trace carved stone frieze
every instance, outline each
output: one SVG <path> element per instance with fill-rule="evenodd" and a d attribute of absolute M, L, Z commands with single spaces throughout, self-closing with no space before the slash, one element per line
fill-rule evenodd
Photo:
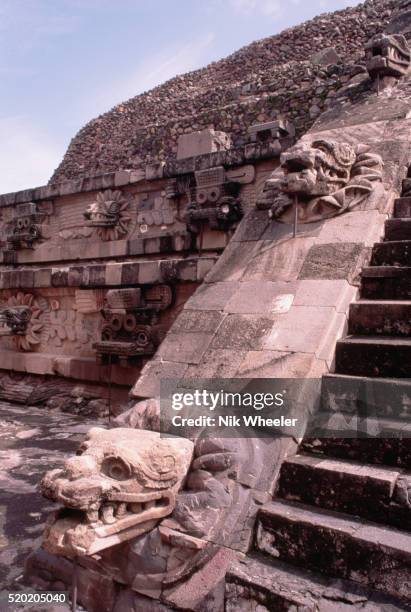
<path fill-rule="evenodd" d="M 10 297 L 4 305 L 0 306 L 0 322 L 3 326 L 0 332 L 0 336 L 12 336 L 14 345 L 18 350 L 25 351 L 32 351 L 41 341 L 40 335 L 44 326 L 44 315 L 47 308 L 45 301 L 37 298 L 32 294 L 27 294 L 19 292 L 15 295 Z"/>
<path fill-rule="evenodd" d="M 188 203 L 186 214 L 186 219 L 188 230 L 197 235 L 206 222 L 211 230 L 227 231 L 241 220 L 243 213 L 241 200 L 239 196 L 242 182 L 249 182 L 249 175 L 240 172 L 238 178 L 234 176 L 231 180 L 223 167 L 219 166 L 211 169 L 195 172 L 195 184 L 186 183 L 186 192 Z M 251 176 L 253 181 L 254 175 L 252 166 Z"/>
<path fill-rule="evenodd" d="M 173 225 L 177 217 L 177 210 L 175 205 L 170 201 L 172 198 L 167 196 L 167 191 L 165 197 L 157 193 L 154 198 L 150 198 L 148 193 L 140 197 L 139 209 L 137 215 L 137 223 L 141 234 L 146 232 L 149 227 L 154 226 L 162 228 Z"/>
<path fill-rule="evenodd" d="M 31 202 L 29 203 L 17 205 L 13 212 L 13 218 L 9 223 L 7 229 L 7 243 L 9 250 L 18 250 L 24 248 L 33 248 L 35 243 L 39 241 L 43 238 L 43 224 L 47 215 L 51 212 L 48 206 L 42 209 L 35 203 Z"/>
<path fill-rule="evenodd" d="M 157 348 L 165 334 L 165 330 L 159 319 L 159 313 L 171 305 L 173 298 L 171 287 L 167 285 L 159 285 L 149 288 L 136 288 L 111 290 L 106 293 L 106 304 L 102 312 L 104 320 L 100 341 L 93 344 L 93 348 L 96 350 L 98 362 L 119 362 L 124 365 L 133 358 L 154 354 Z"/>
<path fill-rule="evenodd" d="M 82 445 L 78 455 L 67 460 L 63 468 L 50 471 L 44 477 L 41 483 L 41 491 L 47 498 L 63 503 L 65 508 L 53 516 L 45 532 L 44 547 L 51 552 L 67 556 L 90 555 L 153 529 L 159 520 L 172 513 L 175 507 L 176 497 L 190 466 L 193 448 L 192 442 L 184 439 L 162 439 L 157 432 L 119 428 L 110 430 L 95 428 L 90 431 Z"/>
<path fill-rule="evenodd" d="M 294 222 L 296 205 L 299 223 L 306 223 L 335 216 L 359 205 L 373 190 L 376 182 L 381 182 L 383 164 L 381 156 L 368 152 L 367 147 L 360 146 L 355 149 L 350 145 L 329 140 L 316 140 L 312 144 L 300 143 L 281 156 L 282 177 L 275 173 L 266 181 L 263 192 L 258 203 L 259 208 L 270 208 L 270 217 L 282 222 Z"/>
<path fill-rule="evenodd" d="M 122 191 L 118 190 L 107 190 L 97 194 L 96 199 L 87 209 L 84 213 L 85 218 L 89 227 L 96 228 L 97 234 L 103 241 L 117 240 L 127 234 L 131 220 L 127 213 L 129 206 L 129 199 L 123 195 Z"/>

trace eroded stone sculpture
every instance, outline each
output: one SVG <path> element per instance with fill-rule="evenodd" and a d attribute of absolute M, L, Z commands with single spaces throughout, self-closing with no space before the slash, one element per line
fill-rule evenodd
<path fill-rule="evenodd" d="M 402 78 L 408 72 L 410 65 L 411 57 L 409 45 L 405 37 L 398 34 L 388 35 L 384 33 L 380 33 L 372 38 L 365 46 L 365 56 L 367 69 L 370 75 L 373 80 L 377 79 L 381 80 L 387 77 L 394 77 L 395 80 Z"/>
<path fill-rule="evenodd" d="M 0 323 L 2 327 L 0 330 L 0 336 L 12 336 L 16 349 L 24 351 L 32 351 L 36 345 L 40 344 L 40 335 L 43 329 L 44 323 L 42 319 L 45 308 L 33 294 L 26 294 L 19 292 L 15 295 L 10 297 L 5 304 L 0 307 Z"/>
<path fill-rule="evenodd" d="M 175 506 L 177 494 L 189 469 L 194 444 L 185 439 L 162 439 L 157 432 L 120 428 L 109 430 L 94 427 L 89 433 L 80 449 L 80 454 L 67 460 L 63 468 L 50 471 L 44 477 L 40 485 L 43 495 L 50 499 L 64 504 L 64 509 L 57 512 L 46 529 L 44 541 L 45 548 L 51 552 L 68 556 L 89 555 L 139 535 L 153 529 L 158 520 L 172 513 Z"/>
<path fill-rule="evenodd" d="M 7 240 L 8 248 L 13 251 L 25 248 L 33 248 L 34 244 L 42 238 L 42 225 L 46 216 L 43 211 L 40 211 L 35 203 L 32 202 L 18 205 L 13 212 L 13 220 L 8 224 L 7 233 Z"/>
<path fill-rule="evenodd" d="M 117 240 L 128 232 L 128 226 L 131 220 L 126 211 L 129 205 L 128 199 L 124 197 L 120 190 L 109 190 L 97 193 L 96 200 L 84 211 L 84 216 L 90 226 L 97 229 L 97 235 L 104 241 Z"/>
<path fill-rule="evenodd" d="M 194 574 L 201 577 L 201 572 L 218 571 L 222 561 L 218 551 L 224 551 L 225 564 L 240 551 L 246 552 L 251 545 L 252 523 L 239 529 L 239 521 L 256 514 L 259 500 L 267 486 L 266 477 L 278 462 L 279 444 L 274 438 L 263 445 L 256 439 L 233 436 L 228 438 L 205 430 L 192 442 L 184 438 L 161 438 L 159 433 L 130 427 L 159 428 L 159 403 L 157 399 L 144 400 L 115 420 L 119 429 L 104 430 L 97 428 L 91 430 L 80 449 L 80 455 L 69 459 L 62 470 L 53 470 L 44 477 L 40 488 L 46 497 L 60 502 L 65 506 L 52 517 L 44 535 L 44 547 L 51 553 L 68 557 L 92 555 L 99 550 L 99 568 L 118 582 L 129 584 L 134 592 L 163 600 L 172 601 L 174 591 Z M 39 571 L 42 566 L 42 554 L 36 557 Z M 205 579 L 204 592 L 198 594 L 205 596 L 210 587 Z"/>
<path fill-rule="evenodd" d="M 123 365 L 127 364 L 128 360 L 145 355 L 152 355 L 160 343 L 165 334 L 165 330 L 160 323 L 159 316 L 160 312 L 167 309 L 171 305 L 173 298 L 172 289 L 167 285 L 158 285 L 148 288 L 113 289 L 107 292 L 106 299 L 106 304 L 102 311 L 104 322 L 101 334 L 101 340 L 93 344 L 93 348 L 97 351 L 97 362 L 102 363 L 109 359 L 113 362 L 118 361 Z"/>
<path fill-rule="evenodd" d="M 381 181 L 383 163 L 380 156 L 369 152 L 367 148 L 360 146 L 355 149 L 350 144 L 327 140 L 316 140 L 312 144 L 302 143 L 292 148 L 281 156 L 282 176 L 273 175 L 266 181 L 263 193 L 258 204 L 260 208 L 270 208 L 270 216 L 279 221 L 292 223 L 296 215 L 296 206 L 298 222 L 306 223 L 338 215 L 358 205 L 370 194 L 376 181 Z"/>
<path fill-rule="evenodd" d="M 240 182 L 227 180 L 225 169 L 222 166 L 195 172 L 195 189 L 191 185 L 186 189 L 189 201 L 186 214 L 187 227 L 194 235 L 199 233 L 204 223 L 208 223 L 210 229 L 226 231 L 238 222 L 243 216 L 242 206 L 239 196 L 241 186 Z"/>

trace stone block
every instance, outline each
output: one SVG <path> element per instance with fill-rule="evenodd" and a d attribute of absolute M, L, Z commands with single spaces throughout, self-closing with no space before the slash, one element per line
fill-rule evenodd
<path fill-rule="evenodd" d="M 147 254 L 153 254 L 160 253 L 161 251 L 160 247 L 161 243 L 161 241 L 160 237 L 151 237 L 153 238 L 148 238 L 144 239 L 144 253 Z"/>
<path fill-rule="evenodd" d="M 203 355 L 213 339 L 213 334 L 203 332 L 181 333 L 169 333 L 161 345 L 157 353 L 157 357 L 168 361 L 189 364 L 199 364 Z"/>
<path fill-rule="evenodd" d="M 177 160 L 203 155 L 223 150 L 228 150 L 231 146 L 231 139 L 226 133 L 216 131 L 213 129 L 206 129 L 201 131 L 195 131 L 187 134 L 183 134 L 179 137 L 177 147 Z"/>
<path fill-rule="evenodd" d="M 323 224 L 317 240 L 315 244 L 327 244 L 344 242 L 353 243 L 362 243 L 367 246 L 372 246 L 374 243 L 379 241 L 384 231 L 384 222 L 387 216 L 382 214 L 377 210 L 355 211 L 343 214 L 328 220 Z"/>
<path fill-rule="evenodd" d="M 209 250 L 222 249 L 226 247 L 228 239 L 227 235 L 223 232 L 210 230 L 206 230 L 201 237 L 197 239 L 197 244 L 199 249 Z"/>
<path fill-rule="evenodd" d="M 224 317 L 223 313 L 212 311 L 188 310 L 183 310 L 173 325 L 172 330 L 171 328 L 172 333 L 185 333 L 200 332 L 215 333 L 219 327 Z"/>
<path fill-rule="evenodd" d="M 30 288 L 34 287 L 34 272 L 35 271 L 26 269 L 27 270 L 21 270 L 19 273 L 20 278 L 19 281 L 19 286 L 22 288 Z"/>
<path fill-rule="evenodd" d="M 126 263 L 122 264 L 121 283 L 123 285 L 129 285 L 138 284 L 139 280 L 139 272 L 140 264 L 136 263 Z"/>
<path fill-rule="evenodd" d="M 202 257 L 197 260 L 197 281 L 202 281 L 211 270 L 218 258 L 206 258 Z"/>
<path fill-rule="evenodd" d="M 245 272 L 261 251 L 264 244 L 260 241 L 249 243 L 250 246 L 246 248 L 239 242 L 231 242 L 226 248 L 205 280 L 206 283 L 211 283 L 223 281 L 236 281 L 241 279 Z"/>
<path fill-rule="evenodd" d="M 123 186 L 129 184 L 130 180 L 130 172 L 125 170 L 120 170 L 115 172 L 114 177 L 114 186 L 117 187 Z"/>
<path fill-rule="evenodd" d="M 197 279 L 197 259 L 187 259 L 178 261 L 177 266 L 179 278 L 182 281 L 191 281 L 195 282 Z"/>
<path fill-rule="evenodd" d="M 171 235 L 167 235 L 163 236 L 160 236 L 159 241 L 159 247 L 158 249 L 160 253 L 171 253 L 173 250 L 173 236 Z"/>
<path fill-rule="evenodd" d="M 64 287 L 68 286 L 68 276 L 69 268 L 60 268 L 58 269 L 52 268 L 51 273 L 51 285 L 54 287 Z"/>
<path fill-rule="evenodd" d="M 128 245 L 127 252 L 128 255 L 140 255 L 144 254 L 144 241 L 141 239 L 133 239 L 128 241 Z"/>
<path fill-rule="evenodd" d="M 186 308 L 190 309 L 207 310 L 223 310 L 230 299 L 238 289 L 240 284 L 239 282 L 218 282 L 210 284 L 204 284 L 199 287 L 186 303 Z"/>
<path fill-rule="evenodd" d="M 145 180 L 145 172 L 142 168 L 137 170 L 132 170 L 130 174 L 130 183 L 136 183 Z"/>
<path fill-rule="evenodd" d="M 43 268 L 35 270 L 34 279 L 34 287 L 50 287 L 51 285 L 51 276 L 52 270 L 49 268 Z"/>
<path fill-rule="evenodd" d="M 107 264 L 106 269 L 106 286 L 116 286 L 122 284 L 122 272 L 123 264 Z"/>
<path fill-rule="evenodd" d="M 339 312 L 346 312 L 350 303 L 355 299 L 358 289 L 349 284 L 347 280 L 320 280 L 302 280 L 298 282 L 294 302 L 294 306 L 311 306 L 320 307 L 327 306 L 334 307 Z"/>
<path fill-rule="evenodd" d="M 190 250 L 191 246 L 192 238 L 191 234 L 187 233 L 182 234 L 173 234 L 172 238 L 173 244 L 173 250 L 177 252 L 185 251 L 186 250 Z"/>
<path fill-rule="evenodd" d="M 285 351 L 265 350 L 256 351 L 252 350 L 247 352 L 238 370 L 238 376 L 245 378 L 302 378 L 307 377 L 311 369 L 314 359 L 313 355 L 301 353 L 299 354 Z"/>
<path fill-rule="evenodd" d="M 276 351 L 286 351 L 308 353 L 316 353 L 336 314 L 334 308 L 330 307 L 292 306 L 291 310 L 286 314 L 279 317 L 271 333 L 264 343 L 263 348 Z"/>
<path fill-rule="evenodd" d="M 262 347 L 266 338 L 270 335 L 274 322 L 274 318 L 269 318 L 266 316 L 251 315 L 231 314 L 224 319 L 214 340 L 211 348 L 216 349 L 224 349 L 255 350 Z"/>
<path fill-rule="evenodd" d="M 95 265 L 89 267 L 89 273 L 88 286 L 92 287 L 97 286 L 105 286 L 105 277 L 106 265 Z"/>
<path fill-rule="evenodd" d="M 244 350 L 218 349 L 209 348 L 205 353 L 199 365 L 190 365 L 183 376 L 187 379 L 210 378 L 228 378 L 243 377 L 238 374 L 241 364 L 248 352 Z"/>
<path fill-rule="evenodd" d="M 268 241 L 252 243 L 259 246 L 248 254 L 248 261 L 242 276 L 243 281 L 259 280 L 278 281 L 293 281 L 297 279 L 309 252 L 314 243 L 315 238 L 311 237 L 297 237 L 281 243 Z M 247 257 L 244 255 L 243 260 Z"/>
<path fill-rule="evenodd" d="M 164 172 L 165 162 L 159 162 L 156 164 L 147 165 L 145 169 L 145 177 L 147 181 L 149 181 L 163 178 L 164 174 Z"/>
<path fill-rule="evenodd" d="M 298 278 L 301 279 L 326 279 L 330 280 L 343 279 L 351 280 L 355 274 L 363 249 L 363 245 L 356 243 L 335 243 L 331 244 L 318 244 L 312 246 L 305 260 Z"/>
<path fill-rule="evenodd" d="M 162 379 L 175 379 L 179 380 L 184 377 L 185 372 L 187 369 L 187 365 L 162 360 L 160 361 L 153 359 L 146 364 L 137 382 L 132 389 L 130 395 L 135 398 L 146 398 L 159 397 L 160 393 L 160 383 Z"/>
<path fill-rule="evenodd" d="M 144 261 L 139 263 L 138 278 L 138 284 L 147 284 L 156 283 L 161 281 L 160 270 L 159 262 L 155 261 Z"/>
<path fill-rule="evenodd" d="M 296 283 L 261 281 L 245 281 L 240 283 L 238 289 L 225 306 L 224 308 L 225 312 L 244 314 L 279 314 L 288 312 L 294 300 L 294 295 L 296 288 Z"/>
<path fill-rule="evenodd" d="M 83 283 L 83 279 L 84 267 L 82 266 L 78 266 L 74 267 L 70 267 L 68 273 L 68 286 L 71 287 L 80 287 Z"/>

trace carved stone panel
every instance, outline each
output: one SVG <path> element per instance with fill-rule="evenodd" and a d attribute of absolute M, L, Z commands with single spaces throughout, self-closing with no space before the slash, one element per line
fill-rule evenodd
<path fill-rule="evenodd" d="M 101 340 L 93 344 L 99 363 L 108 363 L 118 362 L 122 365 L 126 365 L 129 361 L 140 357 L 154 354 L 164 336 L 166 331 L 160 320 L 159 313 L 171 306 L 173 299 L 173 295 L 171 287 L 167 285 L 159 285 L 148 288 L 136 288 L 114 289 L 107 292 L 106 297 L 106 306 L 102 311 L 104 322 L 101 333 Z"/>
<path fill-rule="evenodd" d="M 89 227 L 96 228 L 97 234 L 103 241 L 117 240 L 128 233 L 131 219 L 128 213 L 129 203 L 129 198 L 125 197 L 121 190 L 109 190 L 98 193 L 94 202 L 88 207 L 84 213 L 86 223 Z"/>

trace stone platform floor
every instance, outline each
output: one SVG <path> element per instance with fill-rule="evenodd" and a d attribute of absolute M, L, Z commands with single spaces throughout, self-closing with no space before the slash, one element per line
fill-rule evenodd
<path fill-rule="evenodd" d="M 0 402 L 0 591 L 28 591 L 22 582 L 24 562 L 29 553 L 40 545 L 43 528 L 47 516 L 56 506 L 43 498 L 37 490 L 37 486 L 43 474 L 48 470 L 61 466 L 64 459 L 73 453 L 89 428 L 94 425 L 104 425 L 102 421 L 90 420 L 58 412 Z M 40 609 L 27 606 L 11 606 L 4 608 L 4 601 L 1 601 L 0 608 L 7 611 Z M 68 606 L 43 607 L 46 611 L 69 610 Z"/>

